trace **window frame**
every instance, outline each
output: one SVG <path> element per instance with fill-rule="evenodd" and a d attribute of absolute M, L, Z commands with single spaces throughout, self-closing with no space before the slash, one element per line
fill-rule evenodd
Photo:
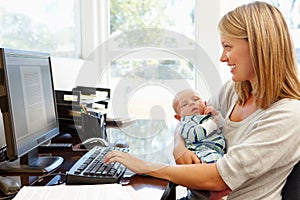
<path fill-rule="evenodd" d="M 80 0 L 81 10 L 81 15 L 82 44 L 82 58 L 90 60 L 89 56 L 93 50 L 110 39 L 109 26 L 109 0 L 96 0 L 87 2 L 83 0 Z M 216 8 L 220 8 L 221 4 L 218 0 L 214 0 L 210 2 L 202 2 L 195 0 L 195 10 L 198 10 L 200 12 L 195 12 L 195 26 L 196 35 L 195 41 L 198 45 L 197 46 L 202 48 L 207 54 L 211 61 L 213 62 L 216 72 L 219 72 L 220 66 L 218 61 L 219 51 L 215 51 L 219 48 L 219 39 L 216 27 L 217 22 L 219 19 L 220 14 Z M 183 55 L 187 55 L 187 58 L 192 60 L 196 65 L 200 65 L 202 61 L 198 60 L 195 54 L 195 50 L 189 51 L 183 49 L 178 51 Z M 107 53 L 106 57 L 110 60 L 118 56 L 120 52 L 114 51 L 110 51 L 110 49 L 106 49 Z M 195 89 L 198 89 L 204 85 L 199 84 L 199 80 L 204 77 L 195 77 Z M 220 87 L 221 81 L 220 79 L 220 84 L 214 84 L 212 91 Z M 211 16 L 215 16 L 211 20 L 207 20 L 206 14 L 208 14 Z M 107 61 L 100 61 L 101 66 L 106 66 Z M 201 27 L 206 27 L 204 32 L 200 32 Z M 106 77 L 107 82 L 101 83 L 108 85 L 108 81 L 109 77 Z M 210 12 L 207 8 L 211 8 L 214 13 Z M 91 23 L 84 23 L 88 21 Z M 95 63 L 99 61 L 94 60 Z M 208 41 L 207 38 L 211 38 Z M 215 87 L 214 85 L 219 85 Z M 152 54 L 155 56 L 155 53 Z"/>

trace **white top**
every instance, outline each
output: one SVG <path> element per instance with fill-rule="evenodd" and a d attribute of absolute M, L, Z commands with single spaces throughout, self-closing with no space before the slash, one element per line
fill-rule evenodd
<path fill-rule="evenodd" d="M 281 192 L 287 177 L 292 170 L 294 165 L 300 160 L 300 105 L 300 101 L 296 100 L 284 99 L 275 103 L 269 108 L 265 110 L 258 110 L 240 122 L 231 122 L 228 117 L 233 108 L 236 98 L 234 91 L 233 82 L 229 81 L 218 95 L 217 98 L 213 98 L 209 103 L 219 110 L 226 116 L 223 128 L 223 133 L 225 137 L 227 146 L 227 153 L 217 161 L 217 168 L 224 182 L 234 191 L 228 196 L 228 200 L 237 199 L 250 200 L 259 199 L 270 199 L 274 200 L 281 199 Z"/>

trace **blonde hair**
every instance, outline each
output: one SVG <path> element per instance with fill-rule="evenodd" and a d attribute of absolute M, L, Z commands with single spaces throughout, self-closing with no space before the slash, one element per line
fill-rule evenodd
<path fill-rule="evenodd" d="M 238 103 L 243 105 L 249 97 L 252 91 L 255 98 L 257 106 L 263 109 L 267 108 L 273 103 L 281 99 L 286 98 L 296 99 L 300 100 L 300 84 L 297 73 L 297 66 L 294 46 L 289 33 L 287 25 L 283 16 L 277 8 L 267 3 L 255 1 L 255 2 L 240 6 L 226 14 L 220 21 L 218 26 L 220 33 L 232 38 L 242 38 L 248 41 L 249 45 L 250 53 L 254 69 L 255 77 L 256 75 L 255 82 L 252 86 L 249 81 L 237 82 L 235 84 L 235 88 L 239 96 Z"/>

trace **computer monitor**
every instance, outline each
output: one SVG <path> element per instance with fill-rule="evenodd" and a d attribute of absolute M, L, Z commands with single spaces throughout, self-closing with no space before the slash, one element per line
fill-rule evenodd
<path fill-rule="evenodd" d="M 2 115 L 4 127 L 7 155 L 9 162 L 17 160 L 21 162 L 12 162 L 20 164 L 4 165 L 0 165 L 0 174 L 15 173 L 26 173 L 35 174 L 48 173 L 61 165 L 64 158 L 51 156 L 47 157 L 38 157 L 38 146 L 48 141 L 59 134 L 59 128 L 56 107 L 50 56 L 48 53 L 12 49 L 0 48 L 0 107 Z"/>

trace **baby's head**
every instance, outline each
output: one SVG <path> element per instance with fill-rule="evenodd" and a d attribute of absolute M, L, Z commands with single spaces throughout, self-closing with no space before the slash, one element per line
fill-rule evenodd
<path fill-rule="evenodd" d="M 179 119 L 184 116 L 197 115 L 195 114 L 202 115 L 204 112 L 205 104 L 202 100 L 199 94 L 195 91 L 191 89 L 185 89 L 176 94 L 173 101 L 173 108 L 176 114 L 175 113 L 175 118 L 179 120 L 181 120 Z"/>

